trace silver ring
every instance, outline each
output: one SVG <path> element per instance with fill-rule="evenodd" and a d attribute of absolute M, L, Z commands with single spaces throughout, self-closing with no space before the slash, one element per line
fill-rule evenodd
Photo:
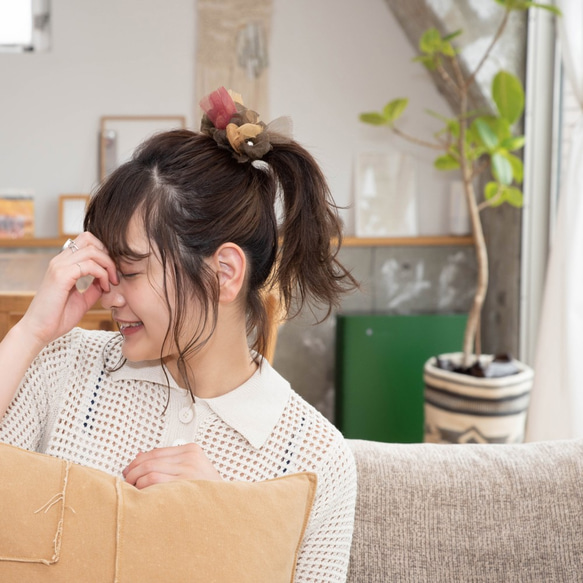
<path fill-rule="evenodd" d="M 68 248 L 69 249 L 74 253 L 79 250 L 79 248 L 76 243 L 72 239 L 68 239 L 63 246 L 63 250 Z"/>

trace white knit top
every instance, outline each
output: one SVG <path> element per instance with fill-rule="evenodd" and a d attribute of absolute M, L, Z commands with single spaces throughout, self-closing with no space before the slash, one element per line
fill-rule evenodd
<path fill-rule="evenodd" d="M 342 436 L 334 426 L 290 388 L 289 384 L 265 361 L 253 377 L 238 388 L 220 397 L 193 401 L 189 393 L 177 386 L 173 378 L 157 363 L 126 363 L 119 367 L 122 357 L 117 333 L 75 329 L 47 347 L 32 364 L 0 425 L 0 441 L 99 469 L 118 476 L 140 451 L 189 442 L 197 442 L 225 480 L 259 481 L 302 471 L 316 472 L 318 479 L 317 494 L 298 559 L 295 582 L 345 582 L 351 544 L 356 494 L 356 472 L 353 458 Z"/>

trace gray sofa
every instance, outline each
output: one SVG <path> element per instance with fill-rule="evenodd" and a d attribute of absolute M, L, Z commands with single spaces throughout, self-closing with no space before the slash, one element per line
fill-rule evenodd
<path fill-rule="evenodd" d="M 583 582 L 583 440 L 545 442 L 517 445 L 473 445 L 391 444 L 354 440 L 348 440 L 356 459 L 359 481 L 354 535 L 348 583 L 439 582 L 448 583 Z"/>

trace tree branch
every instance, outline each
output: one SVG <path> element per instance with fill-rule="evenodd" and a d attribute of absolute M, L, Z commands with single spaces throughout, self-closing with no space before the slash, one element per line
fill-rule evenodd
<path fill-rule="evenodd" d="M 503 32 L 506 27 L 510 14 L 510 10 L 506 9 L 504 17 L 498 29 L 489 46 L 485 52 L 476 68 L 466 81 L 466 88 L 469 88 L 473 83 L 478 73 L 489 56 L 493 48 L 500 38 Z"/>
<path fill-rule="evenodd" d="M 460 88 L 451 77 L 445 68 L 440 64 L 436 64 L 436 69 L 440 75 L 443 81 L 448 85 L 449 85 L 457 99 L 459 100 L 460 92 Z"/>
<path fill-rule="evenodd" d="M 447 151 L 447 148 L 443 145 L 419 139 L 404 132 L 395 126 L 390 126 L 393 132 L 403 138 L 410 142 L 414 143 L 421 146 L 442 151 Z"/>

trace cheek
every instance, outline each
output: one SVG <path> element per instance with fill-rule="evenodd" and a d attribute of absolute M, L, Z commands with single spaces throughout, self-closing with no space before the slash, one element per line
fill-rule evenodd
<path fill-rule="evenodd" d="M 179 313 L 177 325 L 179 328 L 179 335 L 183 343 L 191 342 L 194 337 L 198 340 L 205 339 L 210 333 L 212 329 L 212 316 L 210 313 L 205 324 L 205 314 L 196 301 L 192 300 L 185 304 L 183 309 Z"/>

